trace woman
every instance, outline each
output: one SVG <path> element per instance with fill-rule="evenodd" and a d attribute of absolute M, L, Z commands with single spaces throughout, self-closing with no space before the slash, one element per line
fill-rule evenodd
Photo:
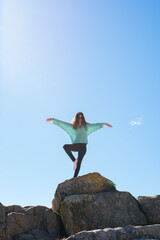
<path fill-rule="evenodd" d="M 65 151 L 69 156 L 73 162 L 73 168 L 75 171 L 74 176 L 72 177 L 77 177 L 79 172 L 82 160 L 86 152 L 86 146 L 88 143 L 88 135 L 103 127 L 103 125 L 105 125 L 109 127 L 113 127 L 109 124 L 105 123 L 97 123 L 93 124 L 86 122 L 85 118 L 82 112 L 77 112 L 71 123 L 65 122 L 54 118 L 50 118 L 46 119 L 47 122 L 52 121 L 53 121 L 53 124 L 55 124 L 60 127 L 68 133 L 71 139 L 72 143 L 73 144 L 65 144 L 63 147 Z M 79 152 L 78 153 L 78 157 L 76 160 L 71 151 Z"/>

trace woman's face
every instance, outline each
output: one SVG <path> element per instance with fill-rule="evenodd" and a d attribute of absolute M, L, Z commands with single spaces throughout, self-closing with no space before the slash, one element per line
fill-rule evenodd
<path fill-rule="evenodd" d="M 80 113 L 79 118 L 79 123 L 82 123 L 83 117 Z"/>

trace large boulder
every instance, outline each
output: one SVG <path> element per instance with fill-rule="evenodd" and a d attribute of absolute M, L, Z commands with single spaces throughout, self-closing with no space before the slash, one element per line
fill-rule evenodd
<path fill-rule="evenodd" d="M 157 196 L 140 196 L 138 197 L 138 201 L 143 211 L 146 216 L 149 223 L 150 224 L 155 224 L 160 223 L 160 195 L 155 195 Z"/>
<path fill-rule="evenodd" d="M 100 229 L 89 231 L 83 231 L 69 237 L 65 240 L 108 240 L 132 240 L 157 239 L 157 240 L 160 239 L 160 224 L 155 225 L 137 226 L 129 226 L 114 228 L 110 228 Z"/>
<path fill-rule="evenodd" d="M 122 192 L 114 190 L 114 191 L 98 193 L 91 194 L 73 195 L 64 198 L 63 202 L 61 204 L 60 214 L 66 231 L 67 236 L 71 235 L 84 230 L 91 230 L 100 228 L 111 227 L 115 227 L 129 225 L 144 225 L 148 223 L 143 213 L 140 209 L 137 201 L 130 193 L 126 192 Z"/>
<path fill-rule="evenodd" d="M 96 193 L 101 192 L 114 190 L 115 188 L 115 184 L 110 180 L 102 176 L 98 173 L 94 172 L 96 173 L 92 173 L 68 180 L 59 184 L 56 190 L 53 201 L 52 202 L 52 207 L 53 211 L 57 212 L 61 211 L 60 210 L 61 203 L 66 196 L 83 194 Z"/>

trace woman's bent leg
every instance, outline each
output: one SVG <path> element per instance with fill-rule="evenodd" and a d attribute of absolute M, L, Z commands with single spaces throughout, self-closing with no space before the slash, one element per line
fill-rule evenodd
<path fill-rule="evenodd" d="M 80 144 L 78 155 L 78 159 L 77 168 L 76 169 L 73 177 L 77 177 L 80 170 L 81 163 L 84 156 L 86 152 L 86 144 Z"/>
<path fill-rule="evenodd" d="M 78 144 L 65 144 L 63 147 L 66 152 L 74 163 L 75 159 L 75 157 L 73 155 L 71 151 L 78 151 L 79 149 L 79 148 Z"/>

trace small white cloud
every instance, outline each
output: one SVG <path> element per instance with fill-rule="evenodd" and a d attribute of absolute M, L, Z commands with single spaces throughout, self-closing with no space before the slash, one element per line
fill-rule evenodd
<path fill-rule="evenodd" d="M 133 121 L 130 121 L 130 125 L 134 126 L 135 125 L 141 125 L 143 120 L 141 117 L 137 117 L 137 119 Z"/>

